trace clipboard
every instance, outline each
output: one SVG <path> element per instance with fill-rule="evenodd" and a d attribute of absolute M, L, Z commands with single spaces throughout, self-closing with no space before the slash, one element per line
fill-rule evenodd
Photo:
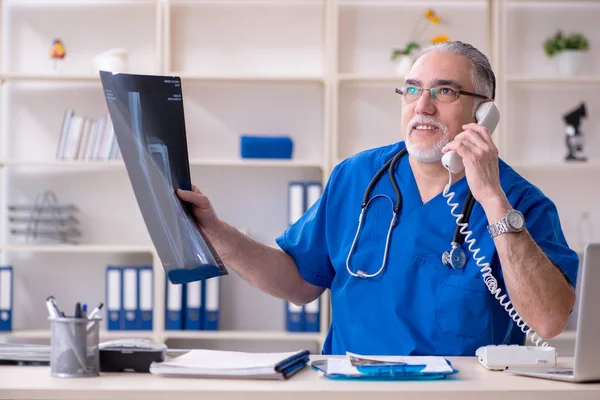
<path fill-rule="evenodd" d="M 437 380 L 444 379 L 449 375 L 459 372 L 453 368 L 451 372 L 423 372 L 424 365 L 379 365 L 361 366 L 357 367 L 359 374 L 348 374 L 328 373 L 328 359 L 322 360 L 316 360 L 311 363 L 311 368 L 316 371 L 322 373 L 324 377 L 334 380 L 355 380 L 378 381 L 400 381 L 407 380 L 411 381 L 418 380 Z M 448 363 L 451 367 L 451 363 L 448 360 Z"/>

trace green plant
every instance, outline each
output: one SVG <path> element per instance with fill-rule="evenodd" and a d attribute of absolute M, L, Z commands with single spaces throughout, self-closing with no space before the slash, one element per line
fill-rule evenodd
<path fill-rule="evenodd" d="M 407 44 L 404 49 L 394 49 L 391 56 L 391 59 L 394 60 L 401 55 L 410 55 L 413 50 L 416 50 L 420 48 L 419 44 L 413 41 L 412 41 L 408 43 Z"/>
<path fill-rule="evenodd" d="M 415 24 L 406 45 L 402 48 L 396 48 L 392 49 L 391 60 L 395 60 L 402 55 L 411 55 L 412 51 L 418 50 L 421 46 L 418 42 L 423 39 L 423 37 L 428 28 L 433 25 L 440 25 L 441 19 L 435 10 L 430 8 L 425 10 L 425 11 Z M 448 40 L 447 36 L 443 35 L 437 35 L 432 42 L 439 42 Z"/>
<path fill-rule="evenodd" d="M 544 42 L 543 47 L 546 54 L 550 57 L 564 50 L 579 50 L 584 51 L 589 49 L 589 41 L 584 35 L 577 33 L 573 33 L 569 35 L 566 35 L 559 29 L 554 36 L 549 38 Z"/>

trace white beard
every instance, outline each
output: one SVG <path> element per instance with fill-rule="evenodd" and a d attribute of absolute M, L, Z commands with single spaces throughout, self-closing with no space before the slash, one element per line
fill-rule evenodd
<path fill-rule="evenodd" d="M 443 136 L 441 140 L 435 144 L 424 146 L 417 146 L 409 139 L 405 140 L 408 153 L 414 158 L 419 161 L 431 163 L 436 162 L 440 162 L 442 158 L 443 154 L 441 150 L 449 141 L 446 136 Z"/>
<path fill-rule="evenodd" d="M 417 116 L 410 121 L 407 127 L 406 138 L 405 142 L 408 153 L 418 161 L 432 163 L 441 161 L 443 154 L 441 150 L 444 146 L 450 142 L 448 138 L 448 127 L 440 121 L 431 117 Z M 422 124 L 425 125 L 432 125 L 438 127 L 443 133 L 442 138 L 436 143 L 429 145 L 417 145 L 412 142 L 410 133 L 413 126 Z"/>

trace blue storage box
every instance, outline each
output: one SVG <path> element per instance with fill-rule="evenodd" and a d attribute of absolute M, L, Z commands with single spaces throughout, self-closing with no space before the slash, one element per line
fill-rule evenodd
<path fill-rule="evenodd" d="M 293 143 L 290 137 L 284 136 L 259 136 L 241 135 L 241 158 L 256 158 L 279 159 L 291 159 L 293 151 Z"/>

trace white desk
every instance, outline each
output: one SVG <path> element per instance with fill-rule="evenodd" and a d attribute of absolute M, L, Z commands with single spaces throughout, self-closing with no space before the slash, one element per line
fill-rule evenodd
<path fill-rule="evenodd" d="M 213 380 L 190 378 L 171 378 L 159 377 L 148 374 L 122 373 L 103 374 L 99 377 L 72 379 L 53 378 L 49 376 L 49 367 L 24 367 L 0 366 L 0 399 L 105 399 L 114 400 L 121 399 L 142 400 L 163 399 L 186 400 L 232 399 L 263 400 L 337 400 L 378 400 L 382 399 L 405 400 L 427 400 L 431 399 L 456 400 L 510 400 L 514 399 L 531 400 L 541 400 L 566 399 L 571 400 L 600 399 L 600 383 L 578 384 L 514 376 L 503 372 L 489 371 L 480 366 L 475 358 L 448 358 L 460 372 L 444 380 L 424 382 L 378 382 L 334 381 L 319 377 L 318 373 L 308 367 L 287 381 Z M 560 359 L 561 366 L 571 366 L 572 359 Z M 314 359 L 322 358 L 315 355 Z"/>

